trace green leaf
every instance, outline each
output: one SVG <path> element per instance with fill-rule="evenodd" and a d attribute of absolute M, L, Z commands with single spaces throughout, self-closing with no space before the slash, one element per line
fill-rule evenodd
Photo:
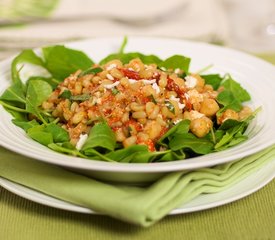
<path fill-rule="evenodd" d="M 116 140 L 115 136 L 113 132 L 106 122 L 102 122 L 95 124 L 90 131 L 88 138 L 82 148 L 83 153 L 84 152 L 90 149 L 103 149 L 105 152 L 106 150 L 113 151 L 114 149 L 116 144 Z"/>
<path fill-rule="evenodd" d="M 228 129 L 219 142 L 217 142 L 214 148 L 216 150 L 224 146 L 230 142 L 234 137 L 237 134 L 239 134 L 239 136 L 243 134 L 247 126 L 247 123 L 245 122 L 238 122 L 240 123 L 233 127 Z"/>
<path fill-rule="evenodd" d="M 23 87 L 23 84 L 19 81 L 15 81 L 10 87 L 6 89 L 2 95 L 1 94 L 0 100 L 5 101 L 19 102 L 25 104 L 26 102 L 25 95 Z"/>
<path fill-rule="evenodd" d="M 145 145 L 132 145 L 132 146 L 107 153 L 106 156 L 107 157 L 116 161 L 121 162 L 128 162 L 132 161 L 132 160 L 134 156 L 137 152 L 148 152 L 148 147 Z M 124 160 L 127 159 L 126 161 Z"/>
<path fill-rule="evenodd" d="M 40 80 L 36 80 L 34 81 L 30 81 L 27 88 L 26 103 L 26 110 L 31 113 L 37 116 L 40 120 L 44 122 L 44 121 L 40 114 L 40 110 L 38 108 L 49 96 L 52 92 L 52 88 L 51 87 L 47 82 Z"/>
<path fill-rule="evenodd" d="M 68 154 L 74 156 L 82 157 L 83 158 L 87 158 L 87 156 L 86 156 L 81 153 L 70 144 L 68 143 L 59 144 L 53 143 L 51 143 L 47 145 L 49 148 L 57 152 Z"/>
<path fill-rule="evenodd" d="M 34 140 L 42 144 L 43 145 L 47 146 L 51 143 L 53 143 L 53 137 L 51 133 L 47 132 L 45 132 L 45 127 L 42 125 L 37 125 L 32 127 L 27 130 L 27 135 L 33 139 Z"/>
<path fill-rule="evenodd" d="M 176 151 L 182 149 L 191 149 L 194 153 L 201 154 L 207 154 L 213 151 L 214 144 L 208 140 L 204 138 L 196 138 L 193 134 L 187 133 L 185 134 L 179 134 L 172 138 L 169 144 L 169 147 L 174 151 Z"/>
<path fill-rule="evenodd" d="M 222 151 L 234 146 L 240 144 L 242 142 L 247 140 L 248 138 L 249 137 L 243 135 L 241 136 L 232 138 L 232 140 L 231 140 L 226 144 L 214 150 L 218 151 Z"/>
<path fill-rule="evenodd" d="M 27 114 L 28 112 L 23 108 L 25 107 L 15 106 L 14 102 L 4 102 L 0 100 L 0 104 L 4 107 L 4 109 L 8 112 L 16 119 L 24 121 L 27 119 Z"/>
<path fill-rule="evenodd" d="M 17 119 L 12 119 L 12 122 L 17 126 L 23 129 L 27 132 L 28 130 L 29 129 L 35 126 L 37 126 L 40 124 L 34 119 L 30 121 L 24 121 Z"/>
<path fill-rule="evenodd" d="M 251 98 L 249 94 L 239 83 L 232 79 L 232 78 L 229 74 L 227 79 L 220 85 L 222 86 L 227 90 L 231 92 L 235 99 L 241 102 L 243 102 L 251 100 Z"/>
<path fill-rule="evenodd" d="M 29 63 L 40 66 L 45 67 L 44 63 L 41 58 L 36 55 L 33 50 L 27 49 L 28 50 L 24 50 L 12 61 L 11 70 L 12 78 L 13 82 L 21 82 L 19 75 L 19 71 L 17 69 L 17 65 L 20 63 Z"/>
<path fill-rule="evenodd" d="M 164 146 L 168 146 L 168 142 L 164 140 L 168 140 L 170 139 L 174 136 L 178 134 L 181 134 L 188 133 L 190 124 L 190 120 L 186 120 L 188 119 L 181 121 L 171 128 L 159 139 L 157 143 Z"/>
<path fill-rule="evenodd" d="M 172 69 L 174 70 L 178 68 L 179 69 L 183 70 L 184 72 L 188 72 L 189 68 L 189 66 L 191 59 L 187 57 L 179 55 L 175 55 L 173 56 L 172 56 L 163 61 L 163 62 L 159 64 L 158 63 L 159 67 L 163 67 L 167 69 Z"/>
<path fill-rule="evenodd" d="M 45 131 L 51 133 L 53 137 L 53 141 L 56 143 L 67 142 L 70 140 L 68 132 L 64 129 L 58 125 L 54 123 L 51 123 L 46 126 Z"/>
<path fill-rule="evenodd" d="M 223 79 L 223 77 L 222 77 L 218 74 L 210 74 L 206 75 L 201 75 L 201 77 L 205 80 L 205 84 L 208 84 L 212 86 L 214 90 L 217 90 L 219 87 Z"/>
<path fill-rule="evenodd" d="M 79 76 L 80 77 L 90 74 L 95 74 L 99 73 L 103 71 L 103 69 L 99 67 L 95 67 L 97 68 L 90 68 L 80 73 Z"/>
<path fill-rule="evenodd" d="M 180 151 L 169 151 L 160 158 L 155 161 L 158 162 L 164 162 L 177 160 L 181 160 L 186 158 L 186 156 L 184 152 L 179 150 Z"/>
<path fill-rule="evenodd" d="M 224 111 L 226 109 L 231 109 L 236 111 L 240 111 L 242 108 L 242 104 L 240 100 L 239 102 L 239 98 L 238 100 L 233 93 L 233 92 L 226 90 L 224 90 L 218 94 L 217 99 L 218 103 L 219 103 L 226 107 L 221 110 Z"/>
<path fill-rule="evenodd" d="M 67 77 L 72 73 L 80 69 L 82 70 L 86 70 L 87 69 L 95 63 L 86 55 L 86 54 L 81 51 L 76 50 L 65 47 L 65 46 L 58 45 L 56 46 L 46 47 L 42 49 L 43 51 L 44 56 L 45 60 L 45 66 L 54 77 L 60 80 L 62 80 Z"/>
<path fill-rule="evenodd" d="M 37 80 L 41 80 L 46 82 L 51 85 L 52 89 L 55 89 L 58 85 L 61 82 L 56 79 L 52 77 L 48 77 L 36 76 L 32 76 L 28 79 L 27 84 L 30 81 L 35 80 L 33 81 Z"/>
<path fill-rule="evenodd" d="M 69 90 L 64 90 L 59 96 L 59 98 L 68 99 L 70 99 L 72 95 L 71 91 Z"/>
<path fill-rule="evenodd" d="M 162 62 L 162 60 L 158 57 L 154 55 L 145 55 L 137 52 L 134 52 L 130 53 L 122 53 L 124 54 L 117 53 L 111 54 L 101 60 L 99 64 L 102 65 L 107 63 L 112 60 L 117 59 L 122 60 L 120 61 L 124 64 L 128 63 L 133 59 L 138 58 L 145 64 L 150 64 L 154 63 L 158 65 L 158 64 Z"/>

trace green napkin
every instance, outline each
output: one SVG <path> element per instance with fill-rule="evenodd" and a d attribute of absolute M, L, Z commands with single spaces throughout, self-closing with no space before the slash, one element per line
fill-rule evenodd
<path fill-rule="evenodd" d="M 275 145 L 262 151 L 239 160 L 210 168 L 205 168 L 187 172 L 178 172 L 170 173 L 159 180 L 146 187 L 136 187 L 124 185 L 117 185 L 105 183 L 69 171 L 57 166 L 51 165 L 16 154 L 2 148 L 0 148 L 0 176 L 15 182 L 57 198 L 88 208 L 124 221 L 144 226 L 149 226 L 161 219 L 173 209 L 192 199 L 201 194 L 213 193 L 221 191 L 246 177 L 250 174 L 258 170 L 269 161 L 274 161 L 275 155 Z"/>

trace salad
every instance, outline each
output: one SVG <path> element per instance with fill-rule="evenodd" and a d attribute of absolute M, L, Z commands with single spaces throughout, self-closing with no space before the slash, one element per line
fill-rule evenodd
<path fill-rule="evenodd" d="M 223 150 L 236 145 L 246 140 L 245 130 L 257 112 L 244 105 L 251 98 L 248 92 L 228 74 L 203 74 L 204 71 L 193 73 L 189 71 L 190 57 L 175 55 L 163 60 L 154 55 L 147 55 L 137 52 L 124 53 L 127 42 L 125 37 L 119 52 L 108 55 L 97 64 L 83 52 L 60 45 L 46 47 L 42 48 L 42 56 L 37 55 L 33 50 L 23 50 L 11 63 L 12 85 L 0 96 L 0 103 L 13 117 L 12 122 L 23 129 L 29 137 L 55 151 L 84 158 L 114 162 L 137 163 L 158 162 L 180 160 Z M 34 72 L 23 82 L 21 74 L 26 64 L 38 67 L 44 70 L 44 74 Z"/>

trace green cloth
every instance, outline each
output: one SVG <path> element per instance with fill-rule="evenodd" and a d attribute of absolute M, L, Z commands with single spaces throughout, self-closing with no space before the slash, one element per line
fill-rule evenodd
<path fill-rule="evenodd" d="M 45 240 L 64 240 L 87 239 L 106 240 L 110 239 L 115 240 L 122 240 L 126 239 L 137 240 L 165 239 L 173 240 L 179 239 L 196 240 L 221 239 L 225 240 L 238 239 L 242 240 L 261 239 L 275 239 L 275 179 L 268 184 L 268 185 L 249 196 L 240 200 L 220 207 L 202 211 L 166 217 L 150 228 L 138 228 L 134 225 L 125 224 L 124 222 L 117 221 L 107 216 L 84 214 L 61 210 L 35 203 L 20 197 L 0 187 L 0 239 L 11 240 L 32 240 L 36 239 Z M 275 63 L 275 55 L 269 54 L 269 61 Z M 0 157 L 5 150 L 0 147 Z"/>
<path fill-rule="evenodd" d="M 255 154 L 236 161 L 210 168 L 205 168 L 187 172 L 178 172 L 170 173 L 154 183 L 147 187 L 137 187 L 122 185 L 114 185 L 98 181 L 69 171 L 59 167 L 34 160 L 13 153 L 7 150 L 2 150 L 0 160 L 0 176 L 55 197 L 78 205 L 83 206 L 124 221 L 144 226 L 149 226 L 162 218 L 179 205 L 186 202 L 203 193 L 212 193 L 221 191 L 244 178 L 253 172 L 258 170 L 269 161 L 274 160 L 275 156 L 275 145 Z"/>

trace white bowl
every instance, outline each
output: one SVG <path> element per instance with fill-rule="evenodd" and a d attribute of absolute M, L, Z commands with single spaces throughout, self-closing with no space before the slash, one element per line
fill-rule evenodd
<path fill-rule="evenodd" d="M 59 165 L 100 179 L 112 181 L 119 181 L 131 183 L 139 183 L 153 180 L 168 172 L 193 169 L 211 166 L 239 159 L 257 152 L 275 143 L 275 126 L 274 122 L 275 116 L 274 106 L 275 98 L 275 67 L 267 62 L 250 55 L 234 50 L 204 43 L 162 38 L 129 37 L 125 52 L 138 51 L 147 54 L 153 54 L 157 55 L 161 58 L 165 58 L 175 54 L 179 54 L 187 56 L 191 58 L 190 72 L 195 72 L 213 63 L 213 67 L 207 73 L 230 73 L 234 79 L 240 83 L 251 95 L 252 101 L 248 103 L 252 108 L 262 107 L 262 110 L 253 121 L 247 130 L 248 140 L 230 149 L 223 151 L 189 159 L 170 162 L 138 164 L 112 163 L 94 160 L 89 160 L 66 155 L 55 152 L 28 138 L 23 130 L 15 126 L 11 121 L 11 116 L 0 106 L 0 144 L 5 147 L 13 151 L 47 163 Z M 69 47 L 81 50 L 88 54 L 94 61 L 98 61 L 110 53 L 118 51 L 122 38 L 98 38 L 65 44 Z M 12 59 L 8 59 L 0 63 L 0 95 L 10 85 L 10 64 Z"/>

